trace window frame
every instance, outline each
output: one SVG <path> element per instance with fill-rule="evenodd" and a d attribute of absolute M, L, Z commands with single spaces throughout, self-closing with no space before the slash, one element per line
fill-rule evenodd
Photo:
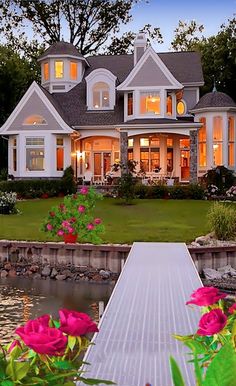
<path fill-rule="evenodd" d="M 139 115 L 142 117 L 147 116 L 156 117 L 160 117 L 162 114 L 162 94 L 160 90 L 147 90 L 143 90 L 139 92 Z M 142 97 L 145 96 L 146 94 L 146 98 L 150 99 L 158 97 L 159 99 L 159 112 L 151 111 L 147 111 L 147 105 L 148 101 L 147 100 L 145 101 L 146 105 L 146 112 L 142 113 L 142 107 L 141 109 L 142 101 Z M 154 100 L 153 103 L 155 102 Z"/>
<path fill-rule="evenodd" d="M 176 106 L 176 115 L 180 117 L 185 116 L 187 112 L 187 105 L 184 99 L 181 99 L 177 101 Z M 181 115 L 178 111 L 178 106 L 181 102 L 182 103 L 184 107 L 184 111 Z"/>
<path fill-rule="evenodd" d="M 45 171 L 45 137 L 39 136 L 41 137 L 28 136 L 30 137 L 25 137 L 25 165 L 26 171 L 30 173 L 33 172 L 40 172 Z M 38 158 L 36 159 L 43 158 L 43 168 L 36 168 L 38 169 L 33 168 L 29 169 L 27 161 L 28 151 L 41 151 L 43 152 L 43 156 L 41 158 L 40 156 L 30 157 L 29 164 L 33 157 L 34 158 Z M 39 144 L 35 143 L 34 145 L 33 141 L 37 139 L 38 139 Z M 27 144 L 27 140 L 30 140 L 31 138 L 32 142 Z M 42 143 L 40 145 L 40 139 Z"/>
<path fill-rule="evenodd" d="M 92 87 L 92 109 L 96 111 L 103 110 L 107 110 L 111 109 L 111 96 L 110 87 L 108 83 L 103 81 L 97 81 L 99 82 L 95 82 Z M 108 92 L 108 106 L 104 106 L 102 105 L 103 103 L 104 98 L 105 98 L 103 94 L 104 92 Z M 97 93 L 98 95 L 99 103 L 98 107 L 95 107 L 95 100 L 94 93 Z M 104 88 L 106 87 L 102 87 L 97 90 L 95 90 L 96 85 L 100 83 L 102 83 L 108 87 Z"/>
<path fill-rule="evenodd" d="M 54 78 L 56 79 L 60 79 L 58 80 L 64 79 L 64 69 L 65 71 L 64 61 L 62 60 L 54 60 Z M 56 65 L 58 63 L 62 63 L 62 71 L 61 76 L 57 76 L 57 72 Z"/>

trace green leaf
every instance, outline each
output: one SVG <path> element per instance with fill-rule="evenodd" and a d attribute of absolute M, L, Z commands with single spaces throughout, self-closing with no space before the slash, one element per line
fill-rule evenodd
<path fill-rule="evenodd" d="M 71 351 L 72 351 L 76 343 L 76 337 L 72 336 L 68 336 L 68 345 Z"/>
<path fill-rule="evenodd" d="M 194 369 L 197 382 L 197 386 L 202 386 L 202 381 L 203 381 L 202 377 L 202 373 L 201 369 L 199 365 L 199 361 L 197 355 L 194 355 Z"/>
<path fill-rule="evenodd" d="M 181 371 L 177 363 L 173 357 L 171 355 L 170 359 L 170 363 L 172 378 L 174 386 L 185 386 L 185 383 L 183 377 L 181 373 Z"/>
<path fill-rule="evenodd" d="M 184 336 L 175 334 L 171 335 L 176 339 L 183 342 L 190 340 L 194 339 L 193 338 L 193 335 L 188 335 Z"/>
<path fill-rule="evenodd" d="M 232 337 L 231 335 L 233 346 L 236 347 L 236 321 L 235 319 L 232 327 Z"/>
<path fill-rule="evenodd" d="M 102 383 L 103 384 L 112 385 L 117 384 L 111 381 L 99 379 L 87 378 L 80 377 L 78 378 L 79 382 L 81 380 L 84 384 L 91 385 L 98 385 Z"/>
<path fill-rule="evenodd" d="M 9 380 L 5 380 L 1 382 L 0 385 L 3 386 L 14 386 L 14 383 L 11 381 Z"/>
<path fill-rule="evenodd" d="M 206 346 L 202 343 L 192 339 L 183 342 L 185 346 L 186 346 L 192 350 L 194 354 L 201 354 L 208 353 L 209 350 L 207 350 Z"/>
<path fill-rule="evenodd" d="M 231 343 L 227 343 L 221 348 L 212 361 L 207 370 L 204 382 L 203 381 L 203 386 L 235 386 L 236 374 L 236 354 L 233 347 Z"/>
<path fill-rule="evenodd" d="M 15 373 L 16 379 L 14 380 L 20 380 L 26 376 L 29 370 L 30 366 L 30 364 L 26 362 L 15 362 Z"/>
<path fill-rule="evenodd" d="M 56 361 L 52 363 L 52 366 L 55 368 L 64 370 L 68 370 L 75 369 L 75 366 L 70 362 L 65 360 L 63 361 Z"/>

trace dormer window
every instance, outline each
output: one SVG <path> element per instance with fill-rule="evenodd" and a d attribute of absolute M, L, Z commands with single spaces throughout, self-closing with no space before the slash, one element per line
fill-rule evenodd
<path fill-rule="evenodd" d="M 77 66 L 78 66 L 76 62 L 72 62 L 71 60 L 70 65 L 70 79 L 73 80 L 77 80 L 77 75 L 78 77 L 77 70 Z"/>
<path fill-rule="evenodd" d="M 46 119 L 43 116 L 39 115 L 32 115 L 28 117 L 24 120 L 23 125 L 46 125 L 47 123 Z"/>
<path fill-rule="evenodd" d="M 63 78 L 64 74 L 64 62 L 62 61 L 55 61 L 54 66 L 55 74 L 55 78 L 59 79 Z"/>
<path fill-rule="evenodd" d="M 43 69 L 43 76 L 45 81 L 49 80 L 49 64 L 47 61 L 45 64 L 44 62 Z"/>
<path fill-rule="evenodd" d="M 109 89 L 110 91 L 108 84 L 104 82 L 98 82 L 94 84 L 93 89 L 93 107 L 94 109 L 98 109 L 109 108 L 110 106 L 110 102 Z"/>
<path fill-rule="evenodd" d="M 159 115 L 161 110 L 160 101 L 160 94 L 157 92 L 153 92 L 155 93 L 141 93 L 140 96 L 140 113 L 143 114 L 154 114 Z"/>

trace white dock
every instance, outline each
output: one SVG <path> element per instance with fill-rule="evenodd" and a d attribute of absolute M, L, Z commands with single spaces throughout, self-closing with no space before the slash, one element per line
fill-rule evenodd
<path fill-rule="evenodd" d="M 187 360 L 182 344 L 173 338 L 171 334 L 190 334 L 196 331 L 200 315 L 197 310 L 192 310 L 185 305 L 192 292 L 203 284 L 202 283 L 185 244 L 181 243 L 134 243 L 99 325 L 99 332 L 94 337 L 93 341 L 95 345 L 89 348 L 84 359 L 92 365 L 85 367 L 87 377 L 113 380 L 119 386 L 145 386 L 148 382 L 152 386 L 172 386 L 168 357 L 173 356 L 181 366 L 186 383 L 190 386 L 195 384 L 190 364 L 186 364 Z"/>

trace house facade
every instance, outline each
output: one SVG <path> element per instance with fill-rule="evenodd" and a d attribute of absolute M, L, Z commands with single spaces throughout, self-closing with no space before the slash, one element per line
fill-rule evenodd
<path fill-rule="evenodd" d="M 90 174 L 93 182 L 102 182 L 114 163 L 121 161 L 125 163 L 128 159 L 138 161 L 137 169 L 145 172 L 147 176 L 160 178 L 165 177 L 174 177 L 180 181 L 195 181 L 208 169 L 219 163 L 236 170 L 235 155 L 236 149 L 235 136 L 236 104 L 227 95 L 213 91 L 199 100 L 199 89 L 203 84 L 202 68 L 199 54 L 194 52 L 179 52 L 157 53 L 147 43 L 145 35 L 141 33 L 136 36 L 133 55 L 110 55 L 83 57 L 71 43 L 58 42 L 49 47 L 39 59 L 41 66 L 41 84 L 33 83 L 30 87 L 0 130 L 0 134 L 9 137 L 9 161 L 8 172 L 16 178 L 56 178 L 61 177 L 65 168 L 72 164 L 77 178 Z"/>

